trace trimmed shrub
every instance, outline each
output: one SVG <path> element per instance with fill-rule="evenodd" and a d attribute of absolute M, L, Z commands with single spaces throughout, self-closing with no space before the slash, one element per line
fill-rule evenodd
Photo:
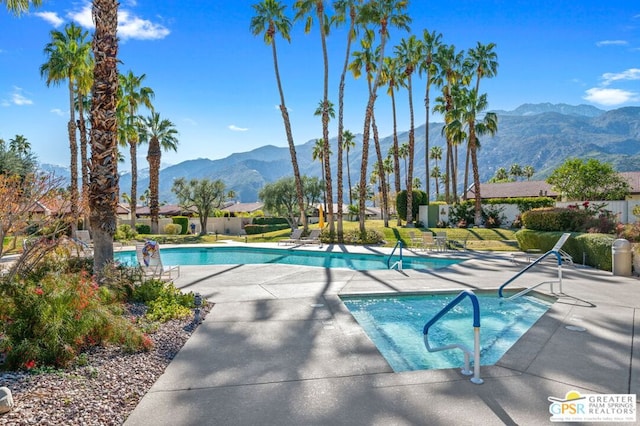
<path fill-rule="evenodd" d="M 289 226 L 286 222 L 285 224 L 275 224 L 263 225 L 249 224 L 245 225 L 244 229 L 247 235 L 254 235 L 259 234 L 276 231 L 289 228 Z"/>
<path fill-rule="evenodd" d="M 149 234 L 151 233 L 151 229 L 149 225 L 137 223 L 135 226 L 136 228 L 136 232 L 139 234 Z"/>
<path fill-rule="evenodd" d="M 165 234 L 172 235 L 180 235 L 183 228 L 181 224 L 176 223 L 166 224 L 164 230 Z"/>
<path fill-rule="evenodd" d="M 116 231 L 114 235 L 114 240 L 118 241 L 125 240 L 132 240 L 137 236 L 137 232 L 133 230 L 129 224 L 122 224 L 118 226 Z"/>
<path fill-rule="evenodd" d="M 469 224 L 473 224 L 475 221 L 475 209 L 474 202 L 468 200 L 457 204 L 452 205 L 449 211 L 449 216 L 452 226 L 456 226 L 462 228 L 466 228 Z"/>
<path fill-rule="evenodd" d="M 567 208 L 539 208 L 522 213 L 522 221 L 525 228 L 533 230 L 551 232 L 555 231 L 578 232 L 584 232 L 590 215 L 587 211 Z"/>
<path fill-rule="evenodd" d="M 178 224 L 182 227 L 179 233 L 183 235 L 187 234 L 189 227 L 189 218 L 185 216 L 173 216 L 172 219 L 172 223 L 174 224 Z"/>
<path fill-rule="evenodd" d="M 283 224 L 288 225 L 287 219 L 286 218 L 278 217 L 256 217 L 255 219 L 254 217 L 252 224 L 255 225 L 281 225 Z"/>
<path fill-rule="evenodd" d="M 572 233 L 572 235 L 561 249 L 571 255 L 576 263 L 582 263 L 583 259 L 587 265 L 595 267 L 599 269 L 611 271 L 612 263 L 611 248 L 615 237 L 607 234 L 587 233 Z M 555 244 L 564 232 L 547 232 L 524 229 L 516 232 L 515 236 L 521 250 L 525 250 L 537 249 L 544 253 L 552 249 Z"/>
<path fill-rule="evenodd" d="M 418 217 L 419 210 L 419 206 L 427 204 L 427 197 L 425 192 L 420 190 L 412 190 L 412 216 L 414 220 Z M 401 220 L 406 220 L 407 214 L 407 190 L 403 190 L 396 196 L 396 208 L 399 216 Z"/>

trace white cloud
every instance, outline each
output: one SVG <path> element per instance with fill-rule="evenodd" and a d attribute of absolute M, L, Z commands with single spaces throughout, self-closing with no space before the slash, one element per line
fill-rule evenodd
<path fill-rule="evenodd" d="M 596 42 L 596 46 L 600 47 L 605 46 L 611 46 L 609 45 L 619 46 L 628 45 L 628 42 L 625 40 L 604 40 L 602 41 Z"/>
<path fill-rule="evenodd" d="M 121 9 L 118 13 L 118 36 L 122 39 L 139 39 L 148 40 L 165 38 L 171 31 L 162 25 L 136 16 L 127 10 Z M 93 29 L 94 25 L 91 10 L 91 4 L 86 3 L 80 11 L 70 13 L 68 16 L 73 20 L 77 22 L 84 27 Z"/>
<path fill-rule="evenodd" d="M 36 12 L 35 15 L 39 17 L 53 25 L 53 26 L 57 28 L 58 27 L 64 23 L 64 20 L 58 16 L 55 12 Z"/>
<path fill-rule="evenodd" d="M 591 88 L 586 91 L 586 94 L 583 98 L 588 101 L 599 104 L 609 106 L 613 106 L 623 104 L 632 101 L 637 101 L 639 98 L 637 93 L 619 89 L 603 88 Z"/>
<path fill-rule="evenodd" d="M 20 106 L 29 105 L 33 104 L 33 101 L 22 94 L 23 92 L 22 88 L 18 87 L 14 87 L 13 93 L 11 95 L 10 102 L 11 104 Z"/>
<path fill-rule="evenodd" d="M 52 109 L 51 108 L 50 112 L 56 115 L 61 116 L 65 116 L 66 114 L 65 112 L 60 109 L 56 108 Z"/>
<path fill-rule="evenodd" d="M 629 80 L 640 80 L 640 68 L 632 68 L 619 73 L 606 73 L 602 75 L 602 81 L 603 79 L 602 85 L 607 86 L 614 82 L 618 81 Z"/>
<path fill-rule="evenodd" d="M 232 124 L 233 125 L 229 125 L 228 128 L 233 131 L 244 132 L 250 130 L 247 128 L 242 128 Z"/>

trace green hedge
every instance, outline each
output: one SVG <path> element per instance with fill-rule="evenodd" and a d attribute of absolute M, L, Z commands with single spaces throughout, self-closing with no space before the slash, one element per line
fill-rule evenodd
<path fill-rule="evenodd" d="M 289 228 L 289 225 L 285 223 L 285 224 L 261 225 L 251 224 L 245 225 L 244 230 L 249 235 L 253 235 L 271 232 Z"/>
<path fill-rule="evenodd" d="M 573 233 L 561 249 L 571 255 L 576 264 L 582 264 L 584 258 L 586 265 L 592 266 L 602 270 L 612 271 L 612 259 L 611 248 L 615 238 L 613 235 L 592 233 Z M 563 232 L 547 232 L 524 229 L 516 232 L 515 236 L 518 242 L 520 249 L 524 251 L 533 249 L 537 249 L 544 253 L 551 250 Z"/>
<path fill-rule="evenodd" d="M 184 216 L 173 216 L 172 218 L 172 222 L 173 224 L 177 224 L 181 226 L 181 230 L 180 234 L 184 235 L 187 234 L 189 226 L 189 221 L 188 217 Z"/>
<path fill-rule="evenodd" d="M 427 205 L 427 197 L 425 192 L 420 190 L 412 190 L 412 208 L 413 220 L 415 221 L 418 216 L 419 210 L 419 205 Z M 407 214 L 407 190 L 403 190 L 396 196 L 396 208 L 399 216 L 401 220 L 406 220 Z"/>
<path fill-rule="evenodd" d="M 151 230 L 150 226 L 145 224 L 138 223 L 135 225 L 136 231 L 139 234 L 151 234 Z"/>
<path fill-rule="evenodd" d="M 572 209 L 566 208 L 540 208 L 528 211 L 522 214 L 522 221 L 525 228 L 540 231 L 556 231 L 565 230 L 568 232 L 584 232 L 587 225 L 592 215 L 585 210 Z"/>
<path fill-rule="evenodd" d="M 286 218 L 278 217 L 257 217 L 253 219 L 253 224 L 256 225 L 281 225 L 283 224 L 288 225 Z"/>
<path fill-rule="evenodd" d="M 555 199 L 548 197 L 521 197 L 517 198 L 494 198 L 481 201 L 484 204 L 516 204 L 520 212 L 522 213 L 535 208 L 552 207 L 555 205 Z"/>

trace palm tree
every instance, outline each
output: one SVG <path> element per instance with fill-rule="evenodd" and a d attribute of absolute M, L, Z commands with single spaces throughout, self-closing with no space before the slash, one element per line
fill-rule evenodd
<path fill-rule="evenodd" d="M 383 63 L 383 68 L 381 76 L 381 84 L 387 84 L 387 94 L 391 97 L 392 105 L 393 133 L 393 138 L 392 155 L 394 163 L 395 188 L 395 192 L 398 193 L 401 191 L 401 183 L 398 146 L 397 123 L 395 95 L 396 89 L 404 84 L 403 76 L 404 74 L 399 68 L 397 59 L 388 57 L 385 57 Z M 399 216 L 397 216 L 397 225 L 401 226 L 401 220 Z"/>
<path fill-rule="evenodd" d="M 473 68 L 476 75 L 476 82 L 475 89 L 476 93 L 479 93 L 479 86 L 481 78 L 491 78 L 497 75 L 497 69 L 498 65 L 497 58 L 497 54 L 494 50 L 496 46 L 495 43 L 491 43 L 484 45 L 478 42 L 475 48 L 468 49 L 468 53 L 470 65 Z"/>
<path fill-rule="evenodd" d="M 312 160 L 314 161 L 319 160 L 321 164 L 321 169 L 322 179 L 324 182 L 325 176 L 325 165 L 323 160 L 324 154 L 324 141 L 321 139 L 317 139 L 312 150 Z M 327 199 L 326 186 L 324 186 L 323 191 L 324 198 L 323 199 L 323 206 L 325 213 L 327 210 L 327 205 L 326 207 Z"/>
<path fill-rule="evenodd" d="M 530 165 L 528 165 L 523 168 L 523 177 L 524 175 L 527 179 L 528 182 L 535 173 L 535 169 Z"/>
<path fill-rule="evenodd" d="M 408 191 L 408 185 L 407 178 L 408 180 L 407 167 L 407 159 L 409 155 L 409 147 L 407 143 L 403 143 L 399 148 L 398 150 L 398 154 L 399 158 L 402 158 L 404 163 L 405 177 L 405 182 L 404 180 L 405 187 Z"/>
<path fill-rule="evenodd" d="M 91 47 L 87 40 L 88 32 L 73 23 L 66 25 L 64 32 L 55 30 L 51 31 L 52 41 L 45 46 L 45 54 L 49 60 L 40 67 L 40 74 L 46 78 L 47 87 L 52 84 L 57 85 L 66 80 L 68 85 L 70 118 L 68 124 L 68 132 L 70 151 L 70 215 L 74 218 L 78 218 L 78 149 L 76 139 L 76 130 L 74 97 L 80 77 L 93 65 L 90 59 Z M 77 220 L 72 220 L 71 225 L 72 233 L 75 233 L 77 226 Z"/>
<path fill-rule="evenodd" d="M 262 2 L 252 6 L 256 14 L 251 20 L 250 29 L 254 36 L 264 33 L 264 40 L 266 44 L 271 46 L 273 57 L 276 80 L 280 96 L 280 108 L 283 120 L 291 157 L 299 208 L 304 229 L 307 230 L 307 224 L 302 182 L 299 170 L 296 153 L 288 112 L 285 104 L 285 100 L 279 73 L 278 66 L 275 34 L 279 32 L 283 39 L 290 42 L 290 37 L 291 21 L 283 14 L 286 7 L 277 0 L 263 0 Z"/>
<path fill-rule="evenodd" d="M 441 172 L 439 166 L 433 166 L 435 167 L 431 168 L 431 173 L 430 178 L 434 178 L 435 182 L 436 196 L 436 200 L 438 200 L 440 195 L 439 190 L 439 179 L 442 177 Z"/>
<path fill-rule="evenodd" d="M 345 130 L 343 133 L 343 138 L 342 145 L 343 143 L 343 148 L 346 152 L 347 171 L 348 183 L 348 188 L 352 188 L 351 184 L 350 171 L 350 166 L 349 153 L 351 149 L 355 147 L 355 136 L 350 130 Z M 352 192 L 353 191 L 349 190 L 349 205 L 353 205 L 352 198 Z M 338 212 L 339 216 L 341 213 L 341 209 L 339 206 Z"/>
<path fill-rule="evenodd" d="M 117 147 L 117 122 L 115 118 L 118 92 L 117 51 L 117 22 L 118 0 L 93 0 L 92 15 L 96 25 L 94 33 L 93 44 L 95 62 L 91 112 L 91 168 L 89 189 L 90 221 L 93 233 L 94 251 L 94 272 L 100 277 L 108 262 L 113 262 L 113 238 L 116 228 L 116 213 L 118 198 Z"/>
<path fill-rule="evenodd" d="M 463 79 L 462 71 L 463 59 L 463 52 L 455 53 L 455 46 L 441 45 L 434 57 L 434 61 L 436 64 L 436 73 L 433 77 L 433 83 L 442 88 L 442 95 L 436 99 L 437 104 L 434 108 L 434 110 L 443 114 L 445 121 L 445 125 L 453 120 L 450 111 L 454 109 L 453 87 L 459 84 Z M 457 201 L 456 189 L 457 185 L 457 168 L 455 158 L 458 156 L 453 153 L 454 141 L 447 137 L 445 164 L 445 199 L 447 203 L 451 202 L 450 191 L 453 191 L 453 202 Z"/>
<path fill-rule="evenodd" d="M 325 0 L 298 0 L 293 4 L 296 11 L 295 19 L 297 20 L 307 16 L 305 28 L 305 32 L 309 32 L 313 21 L 313 14 L 315 10 L 315 17 L 318 23 L 321 41 L 323 60 L 323 96 L 321 104 L 322 108 L 321 113 L 324 156 L 323 156 L 325 176 L 326 196 L 329 200 L 328 204 L 327 217 L 329 225 L 329 232 L 332 237 L 335 233 L 335 226 L 333 218 L 333 198 L 332 181 L 330 161 L 329 132 L 329 125 L 330 107 L 333 112 L 333 107 L 328 98 L 329 64 L 326 43 L 326 36 L 328 32 L 330 21 L 325 12 L 324 4 Z"/>
<path fill-rule="evenodd" d="M 30 6 L 38 7 L 42 4 L 42 0 L 0 0 L 0 3 L 5 3 L 8 11 L 13 13 L 18 16 L 22 13 L 28 11 Z"/>
<path fill-rule="evenodd" d="M 119 102 L 124 117 L 120 124 L 128 129 L 125 133 L 125 138 L 119 142 L 124 145 L 129 147 L 130 160 L 131 164 L 131 188 L 130 192 L 131 198 L 135 202 L 130 206 L 131 214 L 131 227 L 135 229 L 136 216 L 137 182 L 137 147 L 140 141 L 138 131 L 140 118 L 137 113 L 139 108 L 143 105 L 153 112 L 153 107 L 151 101 L 154 97 L 154 93 L 152 89 L 142 85 L 147 74 L 135 75 L 130 69 L 127 74 L 119 76 L 120 91 Z"/>
<path fill-rule="evenodd" d="M 159 174 L 161 162 L 161 156 L 162 150 L 167 151 L 171 150 L 177 151 L 178 140 L 176 127 L 169 119 L 160 119 L 160 114 L 156 112 L 152 112 L 150 116 L 142 119 L 142 125 L 140 129 L 140 136 L 141 142 L 149 144 L 147 158 L 149 165 L 150 174 L 149 189 L 149 203 L 151 219 L 151 231 L 154 235 L 158 233 L 159 199 Z"/>
<path fill-rule="evenodd" d="M 370 22 L 379 27 L 380 40 L 379 53 L 376 76 L 373 82 L 372 90 L 369 94 L 365 115 L 362 150 L 362 157 L 360 177 L 360 190 L 359 209 L 360 231 L 363 235 L 366 231 L 365 224 L 365 198 L 369 140 L 370 128 L 373 115 L 377 89 L 379 85 L 380 74 L 386 42 L 389 36 L 389 25 L 395 27 L 408 30 L 408 25 L 412 19 L 404 12 L 408 5 L 407 0 L 381 0 L 375 2 L 365 3 L 361 9 L 362 13 L 361 18 L 364 22 Z"/>
<path fill-rule="evenodd" d="M 77 124 L 80 137 L 80 158 L 82 190 L 81 193 L 83 207 L 88 205 L 89 170 L 88 165 L 88 138 L 85 114 L 85 110 L 90 110 L 90 103 L 88 97 L 93 81 L 93 69 L 94 65 L 92 56 L 91 55 L 89 67 L 82 73 L 78 76 L 77 91 L 75 102 L 76 111 L 78 112 L 78 117 Z M 85 211 L 84 221 L 85 230 L 88 225 L 88 211 Z"/>
<path fill-rule="evenodd" d="M 426 77 L 425 101 L 425 110 L 426 114 L 425 121 L 425 171 L 426 181 L 425 185 L 427 198 L 427 204 L 429 204 L 430 196 L 430 179 L 431 175 L 429 171 L 429 163 L 430 145 L 429 141 L 430 105 L 430 88 L 432 83 L 433 77 L 437 72 L 433 57 L 441 45 L 442 34 L 438 33 L 434 31 L 430 32 L 424 28 L 421 57 L 424 59 L 420 62 L 419 71 L 421 76 L 424 73 Z"/>
<path fill-rule="evenodd" d="M 24 135 L 18 134 L 13 138 L 9 140 L 9 149 L 15 153 L 20 157 L 27 155 L 31 149 L 31 145 L 28 141 Z"/>
<path fill-rule="evenodd" d="M 406 223 L 408 227 L 413 225 L 412 191 L 415 144 L 415 128 L 413 102 L 412 87 L 412 75 L 416 68 L 419 64 L 422 50 L 421 42 L 413 35 L 406 39 L 402 39 L 400 45 L 396 46 L 395 53 L 399 62 L 404 68 L 404 73 L 406 77 L 408 95 L 410 118 L 410 123 L 408 147 L 408 152 L 409 162 L 407 172 L 407 214 Z"/>
<path fill-rule="evenodd" d="M 337 143 L 338 147 L 337 160 L 337 214 L 338 220 L 337 233 L 339 242 L 343 242 L 343 149 L 347 149 L 347 170 L 349 175 L 348 153 L 350 148 L 355 145 L 354 138 L 350 131 L 351 141 L 342 140 L 346 135 L 343 122 L 344 116 L 344 91 L 346 74 L 348 69 L 349 59 L 351 55 L 351 44 L 356 35 L 357 28 L 356 24 L 357 14 L 357 8 L 362 0 L 336 0 L 333 5 L 335 10 L 334 19 L 337 26 L 345 21 L 348 13 L 349 17 L 349 28 L 347 32 L 347 41 L 345 58 L 340 77 L 338 99 L 338 138 Z M 349 206 L 352 202 L 351 192 L 349 189 Z M 351 188 L 350 176 L 348 176 L 348 187 Z"/>
<path fill-rule="evenodd" d="M 430 147 L 429 155 L 430 159 L 434 160 L 434 171 L 430 177 L 434 177 L 436 180 L 435 184 L 436 188 L 436 200 L 439 196 L 439 184 L 438 180 L 440 176 L 440 170 L 439 163 L 442 159 L 442 147 L 438 146 Z"/>
<path fill-rule="evenodd" d="M 523 176 L 523 172 L 521 167 L 519 164 L 515 163 L 510 166 L 509 173 L 509 175 L 513 176 L 515 182 L 516 181 L 517 181 L 519 177 Z"/>

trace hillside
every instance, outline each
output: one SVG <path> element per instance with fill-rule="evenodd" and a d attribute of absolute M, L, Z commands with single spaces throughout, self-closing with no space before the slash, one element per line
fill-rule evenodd
<path fill-rule="evenodd" d="M 585 105 L 573 106 L 562 104 L 525 104 L 512 111 L 497 111 L 499 130 L 495 137 L 482 137 L 478 159 L 482 182 L 489 180 L 499 167 L 509 168 L 514 163 L 533 166 L 536 171 L 533 179 L 544 179 L 568 157 L 593 158 L 612 163 L 618 171 L 640 171 L 640 107 L 629 107 L 606 111 Z M 173 180 L 178 177 L 222 179 L 228 188 L 234 190 L 242 202 L 256 201 L 258 192 L 264 184 L 292 174 L 288 148 L 269 145 L 247 152 L 233 154 L 223 159 L 211 160 L 202 158 L 183 162 L 163 169 L 160 178 L 160 200 L 172 203 L 176 199 L 170 191 Z M 296 146 L 301 174 L 320 177 L 321 171 L 320 163 L 312 160 L 312 152 L 315 140 Z M 415 176 L 425 183 L 425 125 L 416 127 Z M 356 149 L 350 152 L 350 166 L 353 186 L 358 182 L 361 157 L 361 135 L 356 135 Z M 442 123 L 430 123 L 430 145 L 444 147 L 445 141 L 441 134 Z M 381 140 L 381 148 L 384 156 L 392 147 L 392 135 L 385 135 Z M 129 192 L 130 175 L 124 174 L 121 178 L 121 192 Z M 148 178 L 141 176 L 139 180 L 139 194 L 148 186 Z M 404 131 L 398 135 L 400 145 L 408 141 L 408 132 Z M 369 165 L 376 161 L 372 139 Z M 459 157 L 460 171 L 463 172 L 464 152 L 460 150 Z M 334 154 L 331 165 L 335 180 L 336 159 Z M 333 154 L 337 153 L 336 138 L 331 140 Z"/>

